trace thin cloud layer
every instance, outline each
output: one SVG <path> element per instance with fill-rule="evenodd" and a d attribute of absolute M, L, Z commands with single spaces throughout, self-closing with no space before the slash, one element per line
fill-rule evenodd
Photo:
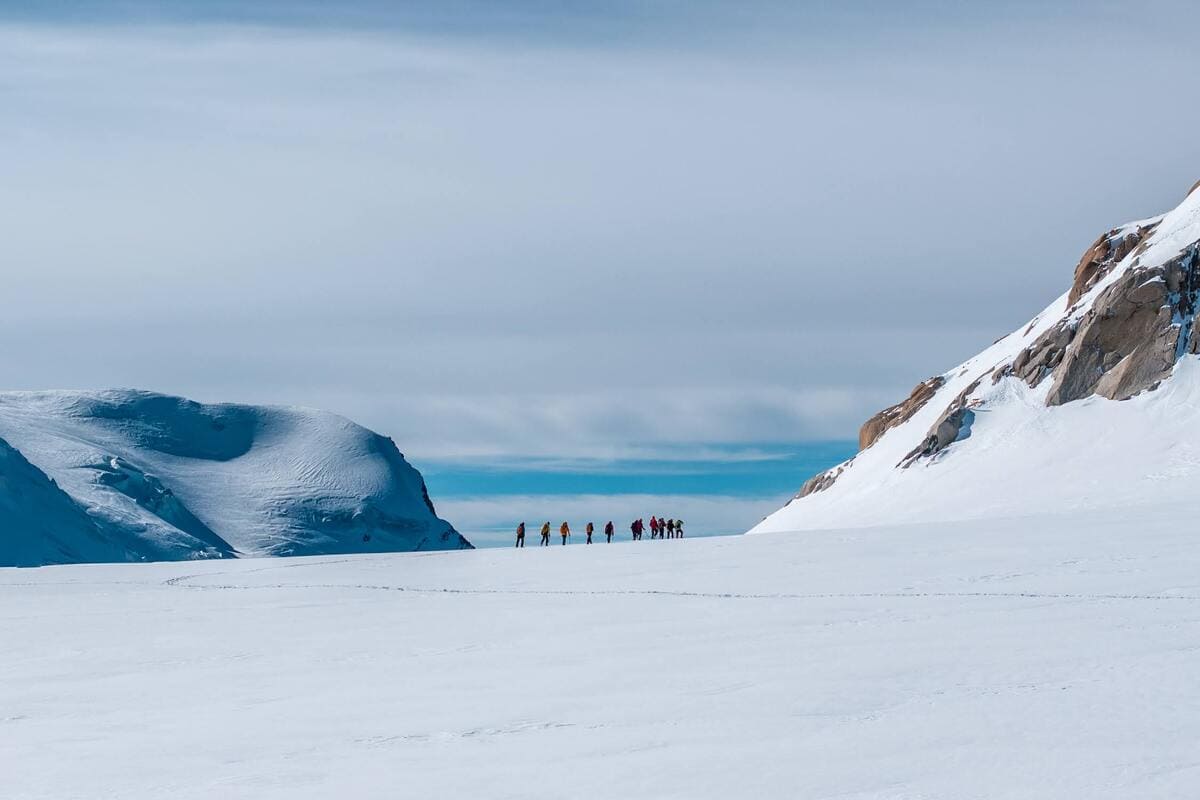
<path fill-rule="evenodd" d="M 297 13 L 195 18 L 183 3 L 151 25 L 87 14 L 0 24 L 0 187 L 7 307 L 0 329 L 10 387 L 133 385 L 213 399 L 325 406 L 388 432 L 415 455 L 604 454 L 652 444 L 850 437 L 864 416 L 1024 321 L 1066 286 L 1076 257 L 1102 228 L 1169 207 L 1200 173 L 1199 108 L 1181 99 L 1177 80 L 1194 72 L 1194 9 L 1173 6 L 1170 26 L 1150 13 L 1136 32 L 1116 33 L 1108 6 L 1082 22 L 1020 4 L 1008 18 L 953 15 L 925 28 L 867 14 L 819 20 L 836 37 L 817 40 L 780 6 L 760 6 L 779 30 L 743 20 L 738 37 L 703 35 L 718 30 L 716 5 L 699 10 L 691 33 L 668 3 L 655 22 L 628 17 L 602 36 L 585 36 L 586 20 L 568 19 L 544 36 L 501 24 L 466 34 L 449 22 L 310 25 Z"/>

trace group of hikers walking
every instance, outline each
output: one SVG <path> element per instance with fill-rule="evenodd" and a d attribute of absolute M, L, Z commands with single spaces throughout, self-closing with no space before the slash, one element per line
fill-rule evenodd
<path fill-rule="evenodd" d="M 657 518 L 652 516 L 648 527 L 651 532 L 651 539 L 683 538 L 683 520 Z M 634 541 L 641 540 L 647 527 L 640 517 L 631 524 L 630 528 Z"/>
<path fill-rule="evenodd" d="M 649 525 L 652 539 L 682 538 L 684 534 L 684 524 L 682 520 L 662 519 L 652 516 Z M 640 517 L 631 523 L 630 530 L 634 541 L 640 541 L 647 526 Z M 540 546 L 550 546 L 551 523 L 547 520 L 542 526 L 540 532 L 541 537 Z M 524 548 L 526 528 L 525 522 L 521 522 L 516 529 L 516 548 Z M 558 530 L 564 546 L 572 534 L 568 522 L 563 521 Z M 613 521 L 608 521 L 604 527 L 603 533 L 607 543 L 611 543 L 615 531 Z M 594 527 L 593 522 L 588 522 L 585 527 L 586 543 L 590 545 L 593 541 Z"/>

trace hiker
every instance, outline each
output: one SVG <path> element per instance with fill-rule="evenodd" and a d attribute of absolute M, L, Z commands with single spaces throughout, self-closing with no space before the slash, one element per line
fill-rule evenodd
<path fill-rule="evenodd" d="M 660 524 L 657 518 L 653 514 L 649 524 L 651 532 L 651 536 L 652 540 L 657 538 L 660 528 Z"/>
<path fill-rule="evenodd" d="M 676 520 L 676 538 L 683 538 L 684 534 L 684 524 L 682 520 Z"/>
<path fill-rule="evenodd" d="M 593 523 L 589 521 L 586 526 L 586 544 L 590 545 L 592 542 L 593 532 L 594 528 Z"/>
<path fill-rule="evenodd" d="M 562 543 L 564 546 L 567 544 L 567 540 L 570 534 L 569 524 L 565 521 L 560 525 L 560 534 L 562 539 Z"/>
<path fill-rule="evenodd" d="M 525 536 L 525 522 L 521 522 L 518 526 L 516 532 L 516 543 L 515 547 L 520 548 L 524 548 Z"/>
<path fill-rule="evenodd" d="M 541 529 L 541 546 L 548 546 L 550 543 L 550 533 L 551 527 L 549 521 L 546 521 Z"/>
<path fill-rule="evenodd" d="M 641 540 L 644 528 L 642 520 L 639 518 L 634 521 L 631 525 L 631 530 L 633 534 L 633 540 L 637 541 Z"/>
<path fill-rule="evenodd" d="M 606 538 L 606 543 L 611 543 L 614 532 L 614 526 L 611 520 L 606 523 L 604 531 Z"/>

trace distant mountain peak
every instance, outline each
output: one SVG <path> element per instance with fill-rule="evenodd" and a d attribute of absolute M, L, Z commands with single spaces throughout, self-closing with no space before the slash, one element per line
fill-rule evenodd
<path fill-rule="evenodd" d="M 448 523 L 438 518 L 420 474 L 407 463 L 391 440 L 335 415 L 309 409 L 202 403 L 139 390 L 0 392 L 0 531 L 0 565 L 123 560 L 163 560 L 470 548 L 470 544 Z"/>

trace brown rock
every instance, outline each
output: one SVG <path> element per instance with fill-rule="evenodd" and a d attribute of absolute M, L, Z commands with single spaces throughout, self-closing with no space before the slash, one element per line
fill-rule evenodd
<path fill-rule="evenodd" d="M 1132 269 L 1102 293 L 1080 324 L 1079 330 L 1064 354 L 1047 399 L 1047 405 L 1059 405 L 1095 394 L 1118 400 L 1126 399 L 1155 385 L 1170 373 L 1178 356 L 1194 346 L 1193 324 L 1200 288 L 1200 245 L 1195 245 L 1186 253 L 1159 267 L 1148 269 Z"/>
<path fill-rule="evenodd" d="M 997 382 L 1003 375 L 1011 374 L 1023 380 L 1032 387 L 1036 386 L 1060 364 L 1067 348 L 1076 334 L 1076 327 L 1064 321 L 1046 331 L 1031 344 L 1018 354 L 1008 369 L 997 371 L 993 376 L 993 382 Z"/>
<path fill-rule="evenodd" d="M 837 478 L 840 474 L 840 470 L 836 471 L 830 470 L 814 476 L 804 483 L 798 493 L 796 498 L 802 498 L 818 492 L 823 491 L 833 485 Z"/>
<path fill-rule="evenodd" d="M 1068 306 L 1073 305 L 1117 264 L 1142 243 L 1157 228 L 1157 222 L 1149 225 L 1126 231 L 1122 235 L 1122 229 L 1115 229 L 1103 235 L 1086 251 L 1076 268 L 1073 282 L 1068 299 Z"/>
<path fill-rule="evenodd" d="M 974 412 L 968 407 L 968 397 L 979 385 L 983 378 L 979 378 L 958 395 L 934 425 L 926 437 L 918 446 L 908 453 L 898 466 L 907 468 L 920 459 L 932 456 L 946 448 L 952 443 L 958 440 L 964 429 L 969 427 L 974 418 Z"/>
<path fill-rule="evenodd" d="M 854 459 L 850 459 L 846 463 L 815 476 L 806 481 L 793 499 L 799 499 L 818 492 L 823 491 L 831 487 L 844 471 L 848 467 L 853 464 Z"/>
<path fill-rule="evenodd" d="M 880 412 L 864 423 L 859 432 L 859 451 L 869 448 L 888 430 L 907 421 L 932 398 L 945 382 L 945 378 L 937 375 L 917 385 L 906 400 Z"/>

